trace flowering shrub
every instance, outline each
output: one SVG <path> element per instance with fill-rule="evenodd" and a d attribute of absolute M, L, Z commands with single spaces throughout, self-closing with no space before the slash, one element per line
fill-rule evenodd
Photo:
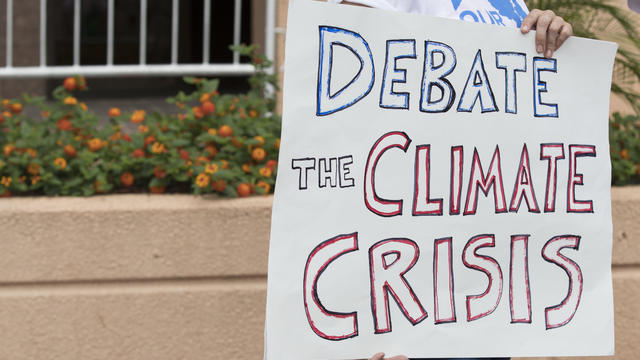
<path fill-rule="evenodd" d="M 189 94 L 181 93 L 167 101 L 176 105 L 177 113 L 168 115 L 137 110 L 132 113 L 124 113 L 113 107 L 109 112 L 109 126 L 99 126 L 99 120 L 78 97 L 80 91 L 86 90 L 86 83 L 83 77 L 68 77 L 53 93 L 54 104 L 47 104 L 42 97 L 24 96 L 23 101 L 3 99 L 0 117 L 0 194 L 6 196 L 14 194 L 29 195 L 76 195 L 87 196 L 97 193 L 122 192 L 145 192 L 158 193 L 169 192 L 216 193 L 226 196 L 246 196 L 253 193 L 264 194 L 272 192 L 277 168 L 277 155 L 279 147 L 280 117 L 273 113 L 275 105 L 273 93 L 264 90 L 270 84 L 275 87 L 275 77 L 265 71 L 271 64 L 264 56 L 254 55 L 252 47 L 241 47 L 241 54 L 252 56 L 256 72 L 249 80 L 251 88 L 245 95 L 218 94 L 218 80 L 185 78 L 186 82 L 195 86 L 195 91 Z M 23 106 L 40 108 L 41 118 L 36 120 L 24 115 Z M 138 131 L 128 132 L 123 130 L 123 123 L 135 123 Z"/>
<path fill-rule="evenodd" d="M 610 137 L 612 168 L 612 183 L 615 185 L 622 185 L 636 183 L 640 183 L 640 119 L 634 115 L 623 116 L 618 113 L 614 113 L 610 122 Z"/>

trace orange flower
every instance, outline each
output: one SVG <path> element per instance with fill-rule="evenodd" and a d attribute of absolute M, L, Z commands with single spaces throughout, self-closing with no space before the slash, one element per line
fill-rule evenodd
<path fill-rule="evenodd" d="M 251 167 L 249 164 L 243 164 L 242 166 L 242 170 L 246 173 L 250 173 L 252 172 Z"/>
<path fill-rule="evenodd" d="M 142 125 L 142 124 L 138 126 L 138 131 L 142 133 L 147 133 L 149 130 L 148 126 L 144 125 Z"/>
<path fill-rule="evenodd" d="M 258 117 L 258 112 L 256 110 L 251 109 L 248 113 L 249 117 L 255 118 Z"/>
<path fill-rule="evenodd" d="M 165 186 L 163 185 L 160 185 L 156 186 L 150 186 L 149 188 L 151 193 L 155 194 L 159 194 L 164 193 L 165 189 Z"/>
<path fill-rule="evenodd" d="M 265 194 L 269 194 L 271 187 L 269 184 L 261 180 L 256 183 L 256 186 L 261 188 L 263 189 Z"/>
<path fill-rule="evenodd" d="M 260 146 L 264 145 L 265 141 L 263 137 L 261 136 L 255 136 L 254 139 L 258 141 Z"/>
<path fill-rule="evenodd" d="M 277 161 L 275 160 L 268 160 L 266 163 L 266 167 L 274 171 L 277 165 Z"/>
<path fill-rule="evenodd" d="M 120 139 L 122 135 L 120 132 L 114 132 L 110 137 L 110 138 L 112 141 L 116 141 Z"/>
<path fill-rule="evenodd" d="M 248 196 L 251 192 L 251 189 L 249 185 L 245 183 L 241 183 L 236 187 L 236 191 L 239 197 L 244 197 Z"/>
<path fill-rule="evenodd" d="M 219 128 L 218 132 L 221 137 L 228 137 L 232 135 L 233 133 L 233 129 L 228 125 L 224 125 Z"/>
<path fill-rule="evenodd" d="M 207 132 L 209 132 L 207 133 L 214 136 L 217 135 L 217 130 L 214 128 L 209 128 Z"/>
<path fill-rule="evenodd" d="M 146 137 L 144 141 L 144 146 L 146 147 L 150 144 L 156 141 L 156 138 L 152 135 L 150 135 Z"/>
<path fill-rule="evenodd" d="M 265 150 L 262 148 L 257 148 L 252 151 L 251 155 L 254 160 L 259 162 L 263 160 L 265 158 L 266 154 Z"/>
<path fill-rule="evenodd" d="M 275 149 L 279 149 L 280 147 L 280 139 L 277 139 L 274 145 Z"/>
<path fill-rule="evenodd" d="M 224 191 L 226 187 L 226 183 L 224 180 L 220 179 L 213 181 L 211 186 L 213 190 L 218 192 L 222 192 Z"/>
<path fill-rule="evenodd" d="M 167 171 L 161 166 L 156 166 L 153 172 L 155 177 L 162 179 L 162 178 L 166 177 L 167 173 Z"/>
<path fill-rule="evenodd" d="M 146 155 L 145 154 L 143 149 L 136 149 L 132 152 L 132 156 L 135 158 L 142 158 Z"/>
<path fill-rule="evenodd" d="M 200 165 L 199 164 L 208 162 L 210 160 L 207 157 L 203 156 L 198 156 L 195 161 L 196 165 Z"/>
<path fill-rule="evenodd" d="M 9 187 L 11 183 L 12 179 L 11 177 L 7 176 L 2 176 L 2 178 L 0 180 L 0 184 L 1 184 L 6 187 Z"/>
<path fill-rule="evenodd" d="M 201 103 L 204 103 L 210 100 L 210 95 L 209 93 L 205 93 L 201 95 L 199 99 Z"/>
<path fill-rule="evenodd" d="M 209 185 L 210 179 L 210 178 L 208 175 L 204 173 L 200 173 L 196 178 L 196 185 L 201 188 L 203 188 Z"/>
<path fill-rule="evenodd" d="M 64 170 L 65 169 L 67 164 L 65 159 L 60 157 L 58 157 L 54 159 L 53 164 L 57 166 L 62 170 Z"/>
<path fill-rule="evenodd" d="M 151 149 L 152 153 L 158 154 L 159 153 L 167 152 L 166 148 L 164 144 L 158 142 L 154 142 Z"/>
<path fill-rule="evenodd" d="M 13 116 L 12 115 L 10 112 L 6 111 L 3 111 L 5 112 L 2 112 L 2 116 L 7 119 L 9 119 Z"/>
<path fill-rule="evenodd" d="M 28 154 L 33 158 L 35 158 L 37 155 L 37 151 L 35 149 L 31 148 L 28 148 L 24 151 Z"/>
<path fill-rule="evenodd" d="M 17 114 L 21 113 L 23 109 L 23 107 L 21 103 L 13 103 L 9 105 L 9 109 L 12 113 Z"/>
<path fill-rule="evenodd" d="M 122 184 L 126 187 L 129 187 L 133 185 L 134 181 L 134 176 L 130 172 L 126 172 L 122 174 L 120 180 Z"/>
<path fill-rule="evenodd" d="M 179 120 L 185 120 L 187 117 L 187 115 L 185 114 L 178 114 L 177 116 Z"/>
<path fill-rule="evenodd" d="M 123 132 L 122 137 L 125 141 L 129 142 L 131 141 L 131 137 L 126 133 L 124 133 Z"/>
<path fill-rule="evenodd" d="M 262 175 L 264 177 L 271 177 L 272 174 L 272 170 L 267 167 L 264 167 L 259 170 L 260 175 Z"/>
<path fill-rule="evenodd" d="M 221 160 L 222 166 L 223 169 L 227 169 L 229 168 L 229 164 L 227 160 Z"/>
<path fill-rule="evenodd" d="M 76 82 L 75 78 L 71 77 L 67 77 L 63 82 L 63 87 L 68 91 L 74 91 L 76 88 Z"/>
<path fill-rule="evenodd" d="M 202 110 L 205 115 L 208 115 L 214 112 L 215 110 L 215 106 L 212 102 L 208 101 L 207 101 L 202 104 Z"/>
<path fill-rule="evenodd" d="M 50 115 L 51 114 L 50 111 L 42 111 L 41 113 L 41 117 L 44 118 L 48 118 Z"/>
<path fill-rule="evenodd" d="M 67 96 L 64 100 L 64 104 L 67 105 L 77 105 L 78 102 L 76 98 L 71 96 Z"/>
<path fill-rule="evenodd" d="M 135 110 L 131 116 L 130 120 L 131 120 L 132 123 L 137 124 L 141 123 L 145 120 L 146 112 L 143 110 Z"/>
<path fill-rule="evenodd" d="M 67 131 L 71 129 L 72 125 L 70 121 L 65 117 L 63 117 L 57 121 L 57 127 L 62 131 Z"/>
<path fill-rule="evenodd" d="M 196 106 L 192 107 L 192 110 L 196 119 L 201 119 L 205 116 L 204 115 L 202 108 L 198 107 L 199 106 Z"/>
<path fill-rule="evenodd" d="M 87 106 L 84 102 L 80 102 L 80 104 L 79 104 L 81 108 L 83 111 L 87 111 L 88 110 Z"/>
<path fill-rule="evenodd" d="M 97 138 L 93 138 L 88 141 L 89 150 L 93 152 L 100 150 L 103 146 L 103 143 L 101 139 Z"/>
<path fill-rule="evenodd" d="M 207 164 L 205 167 L 205 172 L 209 174 L 213 174 L 217 172 L 219 169 L 218 165 L 214 163 L 210 163 L 212 164 Z"/>
<path fill-rule="evenodd" d="M 183 109 L 185 105 L 183 104 L 185 103 L 180 102 L 176 102 L 176 106 L 181 109 Z"/>
<path fill-rule="evenodd" d="M 218 152 L 218 149 L 213 145 L 210 144 L 205 147 L 205 151 L 208 153 L 208 157 L 211 158 L 212 158 L 216 156 Z"/>
<path fill-rule="evenodd" d="M 243 145 L 243 141 L 234 136 L 233 138 L 232 136 L 232 141 L 231 141 L 233 146 L 237 148 L 241 148 Z"/>
<path fill-rule="evenodd" d="M 627 149 L 623 149 L 620 151 L 620 155 L 622 159 L 629 160 L 630 156 L 629 157 L 629 153 Z"/>
<path fill-rule="evenodd" d="M 37 176 L 32 176 L 31 179 L 31 184 L 34 185 L 38 183 L 40 181 L 41 177 L 36 175 Z"/>
<path fill-rule="evenodd" d="M 28 172 L 32 175 L 37 175 L 39 171 L 40 165 L 36 163 L 30 163 L 27 167 L 27 172 Z"/>
<path fill-rule="evenodd" d="M 9 156 L 14 149 L 15 151 L 15 146 L 11 144 L 9 144 L 4 146 L 4 153 L 6 157 L 10 157 Z"/>
<path fill-rule="evenodd" d="M 72 157 L 76 156 L 77 153 L 76 148 L 69 144 L 64 146 L 64 151 L 67 156 Z"/>
<path fill-rule="evenodd" d="M 190 155 L 188 151 L 187 150 L 181 149 L 180 151 L 179 149 L 179 154 L 180 158 L 186 161 L 189 161 L 190 159 Z"/>
<path fill-rule="evenodd" d="M 117 117 L 121 115 L 121 111 L 120 109 L 116 107 L 112 107 L 111 109 L 110 107 L 109 113 L 108 113 L 110 117 Z"/>

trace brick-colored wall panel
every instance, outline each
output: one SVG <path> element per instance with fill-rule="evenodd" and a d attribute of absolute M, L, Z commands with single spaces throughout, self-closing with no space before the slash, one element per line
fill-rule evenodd
<path fill-rule="evenodd" d="M 189 195 L 162 196 L 130 195 L 111 195 L 91 199 L 73 198 L 16 198 L 0 201 L 0 229 L 5 229 L 0 236 L 0 269 L 0 282 L 59 281 L 85 279 L 98 279 L 233 276 L 266 274 L 271 207 L 271 198 L 255 197 L 245 200 L 225 201 L 205 200 Z"/>
<path fill-rule="evenodd" d="M 263 352 L 263 333 L 266 281 L 235 284 L 157 285 L 137 289 L 130 284 L 124 287 L 106 285 L 95 288 L 69 285 L 59 288 L 17 290 L 3 289 L 0 293 L 0 358 L 16 360 L 79 359 L 129 359 L 133 360 L 148 359 L 160 360 L 191 359 L 260 359 Z"/>
<path fill-rule="evenodd" d="M 613 262 L 617 265 L 640 265 L 640 229 L 640 206 L 640 189 L 637 187 L 617 187 L 612 189 L 612 212 L 614 229 L 613 234 Z"/>

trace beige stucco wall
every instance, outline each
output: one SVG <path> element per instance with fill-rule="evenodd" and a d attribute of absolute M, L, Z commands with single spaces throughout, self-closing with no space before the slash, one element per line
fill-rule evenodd
<path fill-rule="evenodd" d="M 0 200 L 0 332 L 0 359 L 220 359 L 249 360 L 258 359 L 262 356 L 268 241 L 272 197 L 260 197 L 232 200 L 224 200 L 186 195 L 110 195 L 87 198 L 10 198 Z M 614 239 L 614 279 L 616 314 L 616 359 L 635 359 L 640 347 L 640 267 L 640 187 L 613 189 Z"/>

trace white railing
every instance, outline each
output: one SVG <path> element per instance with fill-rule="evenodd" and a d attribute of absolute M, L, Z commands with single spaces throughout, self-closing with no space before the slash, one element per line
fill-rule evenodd
<path fill-rule="evenodd" d="M 253 65 L 240 63 L 240 55 L 234 51 L 232 63 L 210 63 L 211 0 L 203 0 L 203 60 L 201 64 L 178 64 L 179 4 L 179 0 L 172 0 L 171 53 L 170 64 L 146 64 L 147 24 L 147 0 L 140 0 L 139 63 L 128 65 L 117 65 L 113 63 L 114 53 L 114 0 L 107 0 L 107 24 L 106 58 L 104 65 L 80 65 L 80 42 L 81 0 L 74 0 L 73 35 L 73 66 L 51 66 L 47 64 L 46 48 L 47 42 L 47 0 L 40 0 L 40 17 L 39 66 L 13 66 L 13 0 L 6 0 L 6 59 L 5 66 L 0 68 L 0 78 L 27 77 L 62 77 L 79 74 L 86 76 L 150 76 L 195 74 L 206 75 L 247 75 L 253 72 Z M 275 0 L 264 0 L 266 8 L 265 15 L 265 55 L 272 60 L 275 54 Z M 240 45 L 242 0 L 234 0 L 234 8 L 233 45 Z"/>

